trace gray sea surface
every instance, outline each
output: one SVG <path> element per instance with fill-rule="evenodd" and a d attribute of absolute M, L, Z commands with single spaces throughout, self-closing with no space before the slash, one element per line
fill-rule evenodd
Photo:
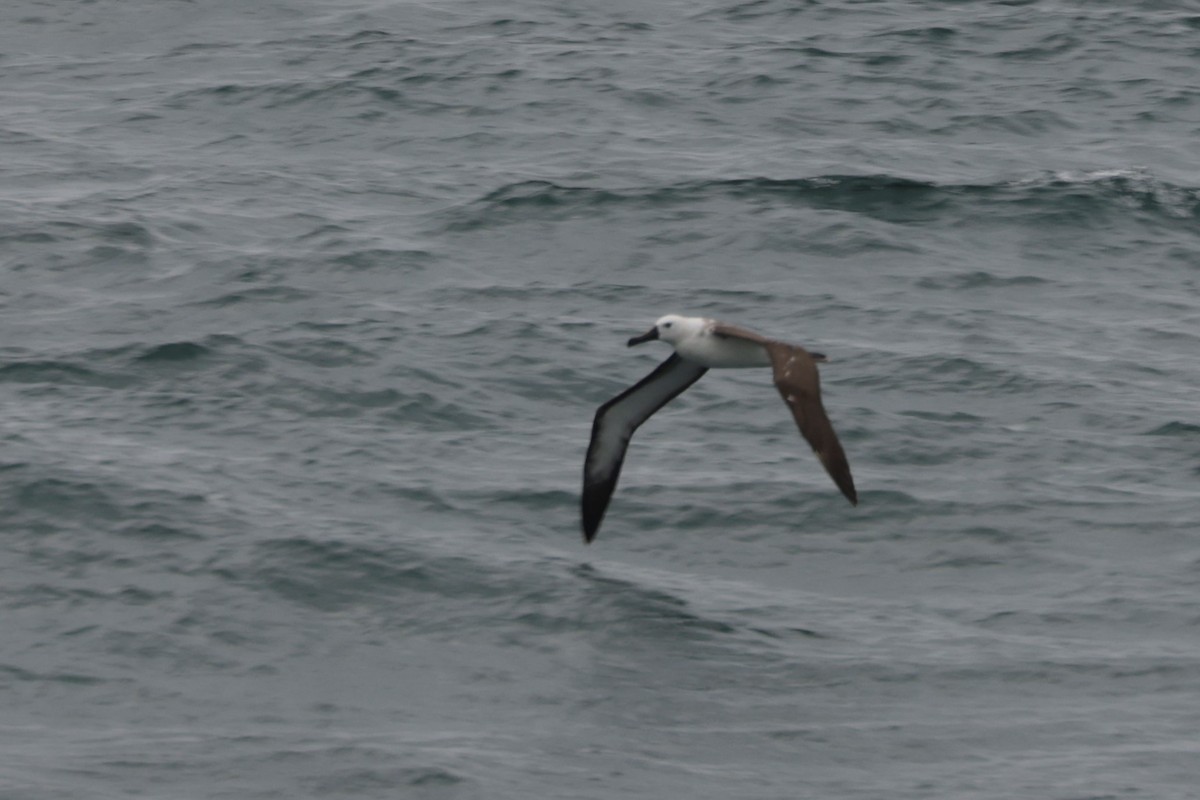
<path fill-rule="evenodd" d="M 21 0 L 0 7 L 0 794 L 5 800 L 253 798 L 574 798 L 892 800 L 1192 800 L 1200 780 L 1200 6 L 1179 2 L 865 0 L 399 2 L 395 0 Z M 853 467 L 861 503 L 848 505 L 798 435 L 765 370 L 714 370 L 638 431 L 598 541 L 584 547 L 579 530 L 580 471 L 595 408 L 651 371 L 669 349 L 623 344 L 666 311 L 717 317 L 826 353 L 824 399 Z"/>

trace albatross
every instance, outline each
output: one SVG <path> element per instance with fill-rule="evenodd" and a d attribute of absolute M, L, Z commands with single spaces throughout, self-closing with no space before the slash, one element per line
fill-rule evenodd
<path fill-rule="evenodd" d="M 582 528 L 585 543 L 590 543 L 596 536 L 620 474 L 628 444 L 637 428 L 673 398 L 682 393 L 712 368 L 772 367 L 774 384 L 790 410 L 802 434 L 834 482 L 852 505 L 857 505 L 857 495 L 846 456 L 822 404 L 816 363 L 828 360 L 823 354 L 810 352 L 800 346 L 772 339 L 739 327 L 711 319 L 670 314 L 659 318 L 647 333 L 628 339 L 629 348 L 655 339 L 671 344 L 675 351 L 644 379 L 599 407 L 595 415 L 584 467 L 582 501 Z"/>

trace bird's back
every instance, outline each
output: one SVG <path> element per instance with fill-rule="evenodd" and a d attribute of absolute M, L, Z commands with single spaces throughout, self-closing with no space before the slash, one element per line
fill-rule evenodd
<path fill-rule="evenodd" d="M 742 368 L 771 366 L 771 361 L 767 349 L 762 343 L 742 338 L 727 336 L 714 332 L 711 326 L 700 333 L 678 342 L 675 346 L 676 352 L 685 359 L 710 368 Z"/>

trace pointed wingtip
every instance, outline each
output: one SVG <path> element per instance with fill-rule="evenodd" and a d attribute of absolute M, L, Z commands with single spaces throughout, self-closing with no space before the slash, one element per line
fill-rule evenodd
<path fill-rule="evenodd" d="M 598 534 L 607 504 L 606 497 L 602 500 L 598 497 L 594 487 L 590 487 L 585 484 L 583 495 L 581 522 L 581 531 L 584 544 L 588 545 L 592 543 Z"/>
<path fill-rule="evenodd" d="M 598 498 L 595 488 L 585 484 L 582 501 L 581 530 L 583 540 L 585 545 L 589 544 L 595 539 L 602 521 L 608 497 Z"/>
<path fill-rule="evenodd" d="M 843 495 L 851 505 L 856 507 L 858 504 L 858 497 L 857 490 L 847 468 L 845 473 L 834 476 L 833 472 L 830 472 L 831 477 L 834 477 L 834 481 L 837 486 Z"/>

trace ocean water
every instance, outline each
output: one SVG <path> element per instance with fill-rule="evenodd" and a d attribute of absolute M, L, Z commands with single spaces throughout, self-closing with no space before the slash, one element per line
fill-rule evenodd
<path fill-rule="evenodd" d="M 1200 12 L 1188 3 L 859 1 L 506 2 L 48 0 L 0 5 L 0 796 L 13 800 L 85 798 L 720 798 L 844 800 L 1196 798 L 1200 778 Z M 850 508 L 812 457 L 763 371 L 714 371 L 638 431 L 598 541 L 582 545 L 578 509 L 582 460 L 595 407 L 653 369 L 668 349 L 623 342 L 667 311 L 715 316 L 824 352 L 824 401 L 851 460 L 861 504 Z"/>

